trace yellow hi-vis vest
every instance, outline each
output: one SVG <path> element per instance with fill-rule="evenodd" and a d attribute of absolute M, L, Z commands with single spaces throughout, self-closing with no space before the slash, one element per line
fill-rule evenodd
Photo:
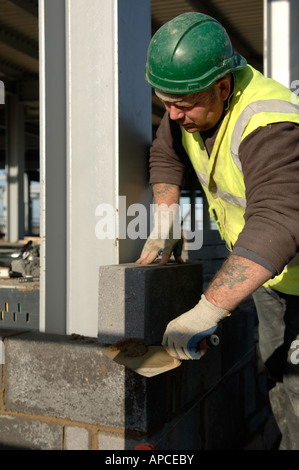
<path fill-rule="evenodd" d="M 249 65 L 240 71 L 235 72 L 236 86 L 228 111 L 224 118 L 217 135 L 211 155 L 209 156 L 199 132 L 189 133 L 182 128 L 182 142 L 194 168 L 208 200 L 210 213 L 217 224 L 221 236 L 225 241 L 229 250 L 231 251 L 245 223 L 244 216 L 246 206 L 245 187 L 241 164 L 238 154 L 239 145 L 245 137 L 259 127 L 278 122 L 292 122 L 299 123 L 299 107 L 296 103 L 296 95 L 279 83 L 265 77 Z M 268 281 L 265 285 L 281 292 L 299 296 L 299 264 L 294 259 L 280 274 Z"/>

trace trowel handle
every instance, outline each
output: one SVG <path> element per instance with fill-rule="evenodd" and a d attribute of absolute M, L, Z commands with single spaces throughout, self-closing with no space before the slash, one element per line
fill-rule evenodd
<path fill-rule="evenodd" d="M 214 334 L 210 335 L 205 338 L 200 342 L 199 341 L 198 348 L 199 350 L 212 348 L 216 347 L 220 344 L 220 340 L 218 336 Z"/>

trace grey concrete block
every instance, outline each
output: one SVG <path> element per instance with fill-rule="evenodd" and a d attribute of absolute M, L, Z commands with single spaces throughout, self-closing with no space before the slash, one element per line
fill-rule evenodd
<path fill-rule="evenodd" d="M 155 344 L 160 343 L 167 325 L 172 319 L 190 309 L 199 301 L 202 291 L 202 265 L 198 263 L 180 265 L 172 263 L 162 267 L 157 265 L 143 266 L 135 264 L 130 264 L 107 266 L 100 267 L 99 276 L 99 339 L 104 343 L 109 343 L 125 337 L 137 337 L 142 338 L 149 344 Z"/>
<path fill-rule="evenodd" d="M 81 422 L 120 426 L 124 426 L 124 394 L 125 372 L 123 368 L 104 356 L 99 346 L 82 341 L 72 341 L 68 338 L 57 335 L 46 335 L 35 333 L 29 333 L 25 335 L 7 338 L 6 343 L 6 378 L 5 397 L 6 409 L 30 414 L 68 418 Z"/>
<path fill-rule="evenodd" d="M 100 344 L 85 339 L 73 341 L 68 337 L 57 335 L 50 335 L 31 332 L 12 337 L 6 338 L 6 364 L 5 405 L 7 411 L 21 412 L 33 415 L 52 416 L 59 418 L 67 418 L 77 422 L 107 426 L 144 432 L 161 422 L 165 417 L 163 394 L 165 385 L 165 374 L 156 378 L 148 379 L 144 378 L 109 359 L 104 355 Z"/>
<path fill-rule="evenodd" d="M 2 374 L 3 368 L 4 363 L 5 365 L 5 338 L 8 336 L 13 336 L 17 334 L 20 334 L 24 331 L 20 330 L 4 329 L 0 329 L 0 390 L 2 389 L 2 385 L 3 385 L 2 381 L 2 377 L 3 373 Z"/>
<path fill-rule="evenodd" d="M 65 426 L 65 450 L 90 450 L 90 435 L 87 429 L 76 426 Z"/>
<path fill-rule="evenodd" d="M 20 417 L 8 416 L 0 415 L 0 450 L 62 450 L 63 438 L 63 430 L 61 425 Z"/>

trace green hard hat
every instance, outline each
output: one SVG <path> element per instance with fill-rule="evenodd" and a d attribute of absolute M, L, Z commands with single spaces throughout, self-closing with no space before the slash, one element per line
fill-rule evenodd
<path fill-rule="evenodd" d="M 215 19 L 204 14 L 194 12 L 190 12 L 178 16 L 162 26 L 154 35 L 149 45 L 145 73 L 145 78 L 152 87 L 165 93 L 178 94 L 194 93 L 206 89 L 219 78 L 232 71 L 244 68 L 247 64 L 246 59 L 234 51 L 231 41 L 224 27 Z"/>

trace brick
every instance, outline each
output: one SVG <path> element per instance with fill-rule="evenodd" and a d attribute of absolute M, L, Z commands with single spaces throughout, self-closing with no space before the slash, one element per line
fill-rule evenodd
<path fill-rule="evenodd" d="M 141 441 L 137 437 L 136 439 L 132 437 L 125 434 L 121 434 L 104 432 L 100 431 L 98 434 L 98 450 L 102 451 L 107 450 L 134 450 L 135 446 Z"/>
<path fill-rule="evenodd" d="M 174 263 L 163 267 L 157 265 L 143 266 L 135 264 L 130 264 L 107 266 L 100 267 L 99 276 L 99 338 L 103 343 L 112 342 L 125 337 L 138 337 L 143 339 L 149 344 L 160 343 L 167 325 L 169 321 L 193 307 L 199 301 L 202 291 L 202 265 L 198 263 L 179 265 Z"/>
<path fill-rule="evenodd" d="M 63 434 L 62 426 L 59 425 L 21 417 L 8 416 L 0 415 L 0 450 L 62 450 Z"/>
<path fill-rule="evenodd" d="M 21 334 L 22 330 L 5 329 L 3 328 L 1 329 L 0 330 L 0 391 L 2 388 L 2 384 L 3 366 L 5 363 L 5 338 L 8 336 L 13 336 L 17 334 Z"/>
<path fill-rule="evenodd" d="M 102 425 L 123 426 L 125 421 L 124 412 L 125 369 L 103 355 L 101 346 L 82 340 L 73 341 L 66 337 L 58 335 L 50 335 L 31 332 L 23 335 L 7 338 L 6 343 L 6 372 L 5 403 L 7 411 L 17 411 L 35 415 L 54 416 L 64 418 L 69 418 L 76 421 Z"/>
<path fill-rule="evenodd" d="M 90 448 L 90 437 L 89 432 L 87 429 L 79 427 L 73 426 L 66 426 L 65 429 L 65 450 L 89 450 Z"/>

